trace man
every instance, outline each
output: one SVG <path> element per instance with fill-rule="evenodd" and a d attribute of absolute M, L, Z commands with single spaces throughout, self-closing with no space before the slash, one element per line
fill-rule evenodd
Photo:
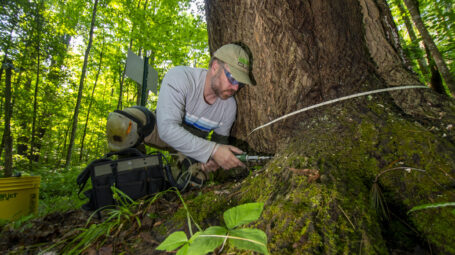
<path fill-rule="evenodd" d="M 145 143 L 158 148 L 165 149 L 170 147 L 179 152 L 202 163 L 202 171 L 213 171 L 220 167 L 227 169 L 238 167 L 244 167 L 244 164 L 234 156 L 243 152 L 234 146 L 227 145 L 227 138 L 235 118 L 237 106 L 233 96 L 244 84 L 252 84 L 249 75 L 249 56 L 241 46 L 234 44 L 227 44 L 217 50 L 210 62 L 208 70 L 181 66 L 171 69 L 165 76 L 162 82 L 156 112 L 156 128 L 151 132 L 141 132 Z M 138 118 L 138 109 L 127 108 L 123 111 L 128 115 Z M 110 149 L 114 149 L 115 136 L 109 135 L 109 117 L 108 120 L 108 136 Z M 212 129 L 213 133 L 211 142 L 205 139 Z M 132 125 L 130 121 L 129 126 L 122 129 L 129 133 Z M 151 124 L 143 118 L 142 125 Z M 111 123 L 116 118 L 111 116 Z M 140 109 L 146 115 L 145 109 Z M 119 115 L 117 118 L 126 118 Z"/>

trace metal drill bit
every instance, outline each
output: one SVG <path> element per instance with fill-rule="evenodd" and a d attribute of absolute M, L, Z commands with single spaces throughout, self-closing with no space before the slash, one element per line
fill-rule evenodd
<path fill-rule="evenodd" d="M 254 155 L 240 154 L 235 156 L 242 161 L 246 162 L 251 161 L 255 161 L 268 160 L 273 158 L 273 156 L 264 156 Z"/>

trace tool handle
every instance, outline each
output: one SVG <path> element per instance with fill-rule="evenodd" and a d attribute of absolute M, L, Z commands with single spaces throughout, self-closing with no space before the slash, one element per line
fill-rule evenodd
<path fill-rule="evenodd" d="M 235 155 L 239 160 L 244 162 L 248 160 L 247 159 L 248 155 L 246 154 L 237 154 L 239 155 Z"/>

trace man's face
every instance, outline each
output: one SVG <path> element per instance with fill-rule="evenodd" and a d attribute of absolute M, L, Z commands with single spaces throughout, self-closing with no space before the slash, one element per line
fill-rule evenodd
<path fill-rule="evenodd" d="M 228 73 L 230 71 L 229 70 L 227 66 L 223 67 L 221 64 L 217 63 L 218 69 L 215 75 L 212 77 L 211 82 L 211 87 L 214 92 L 217 96 L 223 100 L 225 100 L 231 97 L 236 93 L 239 88 L 239 85 L 233 85 L 228 79 L 224 70 L 224 68 L 225 68 Z"/>

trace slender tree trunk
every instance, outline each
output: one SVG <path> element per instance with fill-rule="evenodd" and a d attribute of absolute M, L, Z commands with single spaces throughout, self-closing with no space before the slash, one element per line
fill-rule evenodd
<path fill-rule="evenodd" d="M 8 53 L 11 46 L 12 38 L 16 25 L 16 21 L 11 28 L 11 29 L 6 45 L 4 49 L 4 54 L 0 70 L 0 85 L 3 75 L 3 71 L 8 68 L 9 68 L 11 64 L 9 59 L 8 58 Z M 4 130 L 4 134 L 2 136 L 2 140 L 0 146 L 0 158 L 1 158 L 6 140 L 5 132 Z M 3 105 L 3 100 L 0 109 L 3 109 L 3 107 L 6 107 L 6 103 L 7 101 L 5 97 L 5 105 Z M 4 93 L 6 98 L 6 76 L 5 78 L 5 91 Z M 0 118 L 2 117 L 1 114 L 3 114 L 3 112 L 0 113 Z M 11 103 L 11 108 L 13 107 Z M 10 87 L 11 89 L 11 85 L 10 83 Z M 5 115 L 5 118 L 6 120 L 6 116 Z M 5 113 L 6 114 L 6 110 Z"/>
<path fill-rule="evenodd" d="M 5 55 L 3 59 L 1 64 L 0 75 L 0 85 L 2 80 L 3 71 L 6 67 L 6 65 L 7 55 Z M 5 137 L 4 133 L 3 133 L 1 142 L 0 143 L 0 159 L 1 157 L 2 156 L 3 152 Z M 3 100 L 1 100 L 0 110 L 4 108 Z M 4 112 L 1 112 L 0 114 L 0 118 L 4 117 L 2 116 Z M 6 87 L 5 85 L 5 89 L 6 91 Z M 6 94 L 6 92 L 3 93 Z M 5 101 L 6 103 L 6 98 Z"/>
<path fill-rule="evenodd" d="M 414 31 L 411 21 L 408 16 L 404 7 L 401 0 L 395 0 L 394 3 L 399 9 L 402 17 L 404 21 L 409 36 L 412 42 L 417 42 L 417 37 Z M 423 57 L 419 56 L 417 59 L 418 64 L 421 71 L 424 76 L 424 77 L 428 78 L 428 73 L 427 66 Z M 417 44 L 416 46 L 420 49 L 420 46 Z"/>
<path fill-rule="evenodd" d="M 119 73 L 121 73 L 121 76 L 119 80 L 120 84 L 119 91 L 119 97 L 117 106 L 117 110 L 121 110 L 123 107 L 123 92 L 124 84 L 126 69 L 126 62 L 125 64 L 122 71 L 119 70 Z M 127 49 L 132 50 L 133 44 L 133 38 L 130 38 L 129 47 L 129 48 Z M 132 35 L 135 29 L 136 25 L 136 24 L 134 21 L 131 29 L 131 33 Z M 141 1 L 138 1 L 137 9 L 141 8 L 140 7 Z M 128 91 L 127 93 L 127 102 L 128 100 Z M 121 67 L 118 68 L 121 69 Z"/>
<path fill-rule="evenodd" d="M 119 68 L 119 76 L 120 74 L 119 81 L 119 97 L 117 105 L 117 110 L 121 110 L 123 107 L 123 93 L 125 77 L 126 69 L 126 62 L 124 66 L 123 67 L 123 71 L 120 65 Z M 129 48 L 127 48 L 131 50 L 133 42 L 132 38 L 131 40 L 130 38 Z M 135 24 L 134 23 L 131 30 L 131 34 L 134 30 Z M 140 2 L 139 0 L 138 7 L 140 6 Z M 128 98 L 127 96 L 127 100 L 128 102 Z"/>
<path fill-rule="evenodd" d="M 99 76 L 101 70 L 103 57 L 104 45 L 104 40 L 103 42 L 103 46 L 101 50 L 100 55 L 98 69 L 96 75 L 94 84 L 90 98 L 90 101 L 88 109 L 83 133 L 80 144 L 81 144 L 79 161 L 80 160 L 81 162 L 82 160 L 84 145 L 84 141 L 86 136 L 89 119 L 90 114 L 92 105 L 94 100 L 94 94 Z"/>
<path fill-rule="evenodd" d="M 23 134 L 19 134 L 17 138 L 17 144 L 16 146 L 17 150 L 17 154 L 23 156 L 27 157 L 28 156 L 28 152 L 29 138 L 27 135 Z M 21 130 L 27 130 L 27 125 L 26 121 L 24 121 L 19 125 L 21 126 Z"/>
<path fill-rule="evenodd" d="M 84 81 L 85 77 L 90 50 L 92 45 L 93 37 L 93 32 L 95 24 L 96 15 L 98 0 L 95 0 L 94 6 L 93 8 L 92 17 L 89 35 L 89 41 L 85 53 L 83 66 L 80 80 L 78 96 L 74 112 L 73 119 L 72 129 L 71 133 L 70 142 L 68 149 L 66 160 L 65 168 L 68 168 L 70 165 L 72 153 L 73 148 L 77 129 L 78 115 L 82 97 Z"/>
<path fill-rule="evenodd" d="M 4 55 L 3 59 L 1 63 L 0 74 L 0 83 L 1 81 L 3 76 L 3 72 L 5 68 L 4 68 L 6 65 L 7 55 Z M 6 50 L 5 52 L 7 52 Z"/>
<path fill-rule="evenodd" d="M 451 29 L 449 25 L 450 23 L 446 20 L 447 16 L 447 14 L 441 9 L 446 6 L 444 6 L 439 4 L 435 4 L 434 7 L 435 8 L 438 15 L 437 15 L 439 19 L 439 22 L 441 22 L 443 27 L 446 31 L 445 35 L 446 34 L 450 43 L 454 44 L 455 43 L 454 38 L 454 34 L 455 32 L 453 28 Z M 452 4 L 452 16 L 453 14 L 453 2 Z M 445 8 L 449 8 L 451 7 L 447 7 Z"/>
<path fill-rule="evenodd" d="M 39 42 L 38 40 L 37 53 L 37 72 L 34 91 L 33 112 L 32 120 L 32 124 L 31 139 L 29 156 L 30 166 L 35 159 L 35 137 L 36 121 L 38 113 L 38 99 L 39 81 L 40 63 Z"/>
<path fill-rule="evenodd" d="M 141 105 L 141 101 L 143 96 L 142 93 L 142 88 L 143 86 L 147 86 L 147 84 L 142 84 L 142 85 L 138 83 L 137 86 L 137 96 L 136 103 L 137 105 Z M 145 0 L 143 7 L 143 10 L 145 10 L 147 9 L 148 1 L 149 0 Z M 140 57 L 142 54 L 142 49 L 143 51 L 142 45 L 141 45 L 138 51 L 138 56 Z M 144 61 L 147 56 L 147 52 L 145 48 L 144 51 Z"/>
<path fill-rule="evenodd" d="M 123 106 L 121 105 L 123 105 L 122 100 L 123 102 L 123 93 L 124 81 L 126 69 L 126 62 L 122 71 L 121 69 L 122 69 L 120 65 L 119 68 L 119 97 L 117 105 L 117 110 L 121 110 Z"/>
<path fill-rule="evenodd" d="M 3 132 L 2 139 L 0 143 L 0 160 L 2 155 L 3 155 L 3 151 L 5 142 L 5 132 Z M 1 109 L 3 109 L 3 105 L 2 108 L 0 108 Z"/>
<path fill-rule="evenodd" d="M 430 86 L 437 92 L 441 94 L 446 94 L 445 87 L 444 89 L 442 78 L 434 61 L 430 52 L 428 48 L 425 44 L 425 49 L 427 57 L 427 60 L 429 64 L 430 76 Z"/>
<path fill-rule="evenodd" d="M 14 23 L 9 34 L 8 41 L 7 39 L 6 47 L 3 49 L 4 53 L 3 59 L 2 61 L 2 65 L 0 69 L 0 81 L 1 81 L 3 74 L 4 68 L 4 64 L 7 63 L 9 48 L 10 50 L 12 40 L 12 36 L 16 26 L 16 24 Z"/>
<path fill-rule="evenodd" d="M 71 119 L 70 119 L 67 127 L 64 134 L 63 143 L 59 143 L 62 145 L 62 149 L 60 153 L 60 145 L 57 149 L 57 150 L 61 156 L 59 159 L 62 158 L 66 155 L 67 149 L 67 144 L 69 133 L 71 129 L 73 120 Z M 66 161 L 64 163 L 63 160 L 59 160 L 59 162 L 58 167 L 59 165 L 59 168 L 62 163 L 62 167 Z"/>
<path fill-rule="evenodd" d="M 36 121 L 38 113 L 38 95 L 40 75 L 40 47 L 42 23 L 42 18 L 40 13 L 42 4 L 39 2 L 36 7 L 36 21 L 35 19 L 36 25 L 37 39 L 36 43 L 37 43 L 35 50 L 37 55 L 36 72 L 36 78 L 34 91 L 33 108 L 32 124 L 31 139 L 29 156 L 30 168 L 32 168 L 32 162 L 36 160 L 35 149 L 35 137 Z"/>
<path fill-rule="evenodd" d="M 452 94 L 455 95 L 455 81 L 446 64 L 442 56 L 432 38 L 425 26 L 420 14 L 419 8 L 416 4 L 417 1 L 411 0 L 403 0 L 406 5 L 417 28 L 429 50 L 432 56 L 435 61 L 435 63 L 445 82 Z"/>
<path fill-rule="evenodd" d="M 5 78 L 5 102 L 4 106 L 5 116 L 4 131 L 3 136 L 5 152 L 4 161 L 4 177 L 8 177 L 12 176 L 12 168 L 13 164 L 12 157 L 12 143 L 11 124 L 12 110 L 12 106 L 11 99 L 12 101 L 11 85 L 12 67 L 12 63 L 6 59 L 5 64 L 6 73 Z"/>

